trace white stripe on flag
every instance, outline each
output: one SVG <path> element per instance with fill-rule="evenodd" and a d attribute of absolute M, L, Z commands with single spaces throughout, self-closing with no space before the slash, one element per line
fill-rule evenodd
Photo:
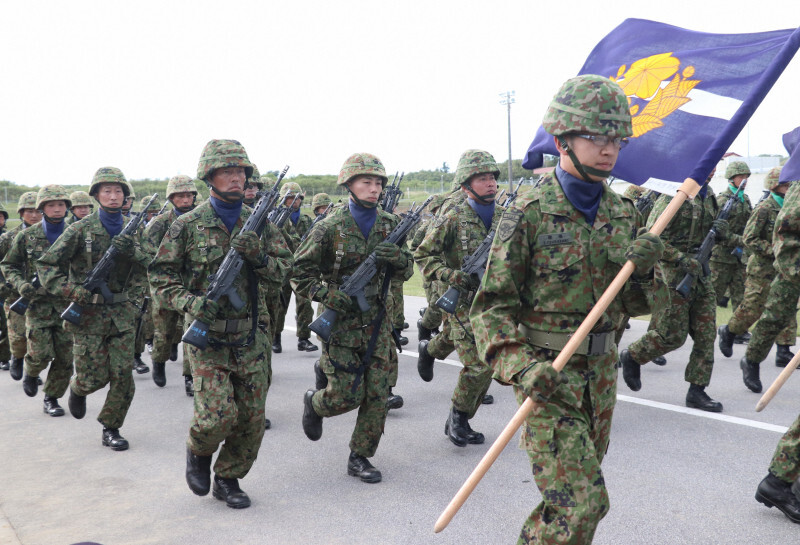
<path fill-rule="evenodd" d="M 741 100 L 723 96 L 697 89 L 694 89 L 687 95 L 691 100 L 678 109 L 682 111 L 691 114 L 730 120 L 742 104 Z"/>

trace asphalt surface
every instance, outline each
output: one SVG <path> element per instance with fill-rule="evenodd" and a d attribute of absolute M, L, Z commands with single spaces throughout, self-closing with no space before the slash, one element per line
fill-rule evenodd
<path fill-rule="evenodd" d="M 193 403 L 184 395 L 180 363 L 167 364 L 168 386 L 157 389 L 149 374 L 135 376 L 136 394 L 122 433 L 131 443 L 130 451 L 115 452 L 100 445 L 101 427 L 95 420 L 105 394 L 101 391 L 87 397 L 87 417 L 79 421 L 68 415 L 54 419 L 42 413 L 42 393 L 30 400 L 6 372 L 0 372 L 0 544 L 48 545 L 92 541 L 106 545 L 129 544 L 484 544 L 514 543 L 523 522 L 539 500 L 525 452 L 518 448 L 516 436 L 448 527 L 435 535 L 433 524 L 490 445 L 455 447 L 442 433 L 458 369 L 457 362 L 436 364 L 434 381 L 424 384 L 416 373 L 416 321 L 422 298 L 406 297 L 409 349 L 400 356 L 400 377 L 395 392 L 404 396 L 406 406 L 389 414 L 385 435 L 372 462 L 384 473 L 381 484 L 366 484 L 346 474 L 349 438 L 356 417 L 353 413 L 325 420 L 322 440 L 311 443 L 301 429 L 302 395 L 313 383 L 312 365 L 319 353 L 297 353 L 294 331 L 283 332 L 283 353 L 273 356 L 274 381 L 267 400 L 267 415 L 272 421 L 253 469 L 240 484 L 254 502 L 249 509 L 234 511 L 210 496 L 196 497 L 185 485 L 185 441 Z M 684 368 L 692 342 L 668 355 L 665 368 L 649 364 L 642 370 L 643 390 L 633 394 L 621 379 L 610 448 L 603 465 L 612 506 L 595 535 L 595 544 L 760 544 L 797 543 L 800 529 L 775 509 L 768 509 L 754 500 L 755 487 L 764 476 L 778 440 L 797 415 L 800 378 L 792 378 L 762 414 L 753 411 L 759 396 L 744 389 L 738 364 L 745 347 L 736 344 L 732 359 L 718 355 L 709 394 L 725 404 L 719 416 L 685 408 Z M 509 389 L 493 383 L 494 405 L 483 406 L 470 424 L 493 441 L 518 408 Z M 762 367 L 762 379 L 767 387 L 777 375 L 773 351 Z M 647 323 L 635 320 L 622 341 L 623 347 L 644 333 Z"/>

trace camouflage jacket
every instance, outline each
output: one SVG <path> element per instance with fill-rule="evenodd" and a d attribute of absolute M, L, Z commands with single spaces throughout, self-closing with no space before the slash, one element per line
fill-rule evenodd
<path fill-rule="evenodd" d="M 17 233 L 21 231 L 26 226 L 22 221 L 20 224 L 0 235 L 0 260 L 4 259 L 10 248 Z M 11 304 L 19 297 L 19 294 L 11 283 L 7 281 L 0 285 L 0 299 Z"/>
<path fill-rule="evenodd" d="M 230 247 L 230 241 L 237 235 L 252 212 L 245 205 L 230 235 L 209 201 L 205 201 L 194 209 L 178 217 L 171 225 L 161 242 L 156 255 L 149 268 L 149 279 L 156 304 L 183 313 L 193 296 L 205 296 L 209 283 L 208 277 L 216 273 Z M 262 247 L 270 257 L 265 266 L 253 268 L 245 264 L 235 284 L 237 293 L 245 304 L 240 310 L 235 309 L 226 296 L 219 300 L 220 310 L 217 317 L 220 321 L 249 318 L 253 302 L 249 290 L 259 288 L 251 285 L 249 270 L 254 271 L 256 282 L 268 284 L 280 283 L 282 277 L 291 266 L 291 255 L 281 235 L 273 225 L 266 223 L 261 239 Z"/>
<path fill-rule="evenodd" d="M 179 217 L 173 208 L 153 218 L 145 227 L 141 239 L 141 247 L 143 252 L 150 256 L 151 260 L 155 257 L 162 240 L 172 223 Z"/>
<path fill-rule="evenodd" d="M 0 266 L 5 277 L 14 287 L 17 292 L 24 283 L 30 283 L 37 272 L 37 260 L 46 252 L 50 245 L 40 222 L 18 233 L 9 250 L 6 254 Z M 51 295 L 41 286 L 37 291 L 37 296 L 31 299 L 26 314 L 27 323 L 31 326 L 40 327 L 61 326 L 62 321 L 60 315 L 67 307 L 70 302 L 66 297 Z"/>
<path fill-rule="evenodd" d="M 484 361 L 493 361 L 496 378 L 504 383 L 516 383 L 519 373 L 531 365 L 531 345 L 519 326 L 543 332 L 574 333 L 625 263 L 625 253 L 642 222 L 633 202 L 605 186 L 593 226 L 588 225 L 584 216 L 569 202 L 554 173 L 544 175 L 538 186 L 523 194 L 505 211 L 497 229 L 483 281 L 471 309 L 471 319 L 479 352 Z M 626 285 L 621 295 L 615 298 L 593 328 L 594 333 L 612 332 L 620 321 L 622 313 L 637 314 L 628 311 L 626 299 L 632 290 Z"/>
<path fill-rule="evenodd" d="M 774 267 L 784 276 L 800 281 L 800 183 L 793 182 L 784 198 L 784 204 L 777 216 L 773 236 Z"/>
<path fill-rule="evenodd" d="M 96 211 L 80 221 L 67 226 L 62 234 L 38 260 L 38 268 L 40 279 L 46 290 L 54 295 L 71 299 L 74 288 L 83 283 L 87 275 L 100 260 L 111 245 L 111 237 L 100 221 L 99 212 Z M 100 335 L 110 332 L 112 323 L 120 332 L 132 329 L 134 325 L 135 308 L 127 291 L 135 268 L 146 266 L 148 258 L 136 244 L 133 255 L 119 254 L 115 262 L 115 266 L 107 280 L 110 291 L 120 297 L 121 301 L 109 304 L 90 304 L 85 306 L 80 327 L 65 321 L 65 329 L 77 333 L 91 332 Z M 123 227 L 130 222 L 129 218 L 123 216 Z"/>
<path fill-rule="evenodd" d="M 764 278 L 771 279 L 775 276 L 773 246 L 773 234 L 776 218 L 781 208 L 777 201 L 771 196 L 757 204 L 745 227 L 742 239 L 751 255 L 747 263 L 747 274 Z"/>
<path fill-rule="evenodd" d="M 287 232 L 291 234 L 293 243 L 292 247 L 290 248 L 293 252 L 296 251 L 299 246 L 300 240 L 306 233 L 312 225 L 313 221 L 311 217 L 301 213 L 296 224 L 292 223 L 291 219 L 287 220 L 284 226 Z"/>
<path fill-rule="evenodd" d="M 414 257 L 427 281 L 438 281 L 442 287 L 447 286 L 447 281 L 452 272 L 461 268 L 464 258 L 474 253 L 489 233 L 482 220 L 472 208 L 465 198 L 443 215 L 438 217 L 428 229 L 424 239 L 415 252 Z M 470 329 L 469 320 L 469 310 L 474 293 L 461 294 L 456 311 L 458 317 L 467 329 Z M 505 209 L 498 204 L 494 209 L 491 230 L 495 230 Z M 466 333 L 462 327 L 452 327 L 450 335 L 457 339 L 464 338 Z"/>
<path fill-rule="evenodd" d="M 623 193 L 623 196 L 628 198 L 633 201 L 635 205 L 638 203 L 638 199 L 642 197 L 650 191 L 648 188 L 641 186 L 630 184 Z M 651 206 L 642 213 L 642 219 L 646 224 L 653 209 L 653 206 Z M 653 200 L 653 204 L 654 206 L 655 201 L 660 195 L 660 193 L 655 193 Z"/>
<path fill-rule="evenodd" d="M 294 290 L 297 294 L 319 302 L 323 302 L 329 290 L 336 289 L 342 282 L 343 277 L 351 275 L 379 243 L 383 241 L 399 222 L 397 216 L 378 209 L 375 222 L 366 240 L 347 207 L 338 207 L 331 210 L 328 216 L 314 227 L 310 235 L 300 245 L 296 253 L 291 282 Z M 371 309 L 363 313 L 354 306 L 353 312 L 345 316 L 339 316 L 330 339 L 331 344 L 356 348 L 362 345 L 360 332 L 375 319 L 381 304 L 378 300 L 384 277 L 382 266 L 364 292 Z M 393 277 L 408 279 L 413 271 L 411 253 L 402 246 L 401 251 L 407 258 L 406 268 L 394 270 Z M 383 323 L 390 323 L 393 309 L 387 307 L 387 314 Z"/>
<path fill-rule="evenodd" d="M 725 241 L 717 242 L 712 252 L 711 261 L 722 263 L 734 264 L 739 262 L 739 259 L 731 253 L 738 247 L 744 249 L 743 235 L 744 229 L 753 210 L 752 205 L 747 195 L 743 195 L 744 202 L 736 198 L 727 221 L 729 224 L 729 236 Z M 733 196 L 730 187 L 728 187 L 716 197 L 717 207 L 720 211 L 731 196 Z"/>

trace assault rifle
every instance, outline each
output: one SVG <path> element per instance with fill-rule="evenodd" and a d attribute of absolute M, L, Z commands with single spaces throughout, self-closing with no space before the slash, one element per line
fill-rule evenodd
<path fill-rule="evenodd" d="M 476 250 L 470 255 L 464 257 L 462 264 L 461 271 L 469 275 L 477 275 L 481 280 L 485 272 L 489 254 L 496 231 L 492 228 Z M 450 286 L 446 292 L 436 301 L 435 305 L 450 314 L 454 314 L 458 304 L 461 292 L 456 286 Z M 513 203 L 517 196 L 519 188 L 522 182 L 522 179 L 515 190 L 509 196 L 504 205 L 506 207 Z"/>
<path fill-rule="evenodd" d="M 113 295 L 107 284 L 110 273 L 115 269 L 117 257 L 120 251 L 112 244 L 106 251 L 101 259 L 87 275 L 81 286 L 93 294 L 99 293 L 107 300 L 113 299 Z M 72 302 L 60 316 L 64 320 L 76 325 L 80 325 L 82 319 L 83 307 L 76 302 Z M 134 235 L 144 218 L 144 214 L 131 215 L 131 219 L 117 236 L 122 235 Z M 156 192 L 144 206 L 143 210 L 147 209 L 158 196 Z"/>
<path fill-rule="evenodd" d="M 399 185 L 404 176 L 404 172 L 399 175 L 399 180 L 396 172 L 396 174 L 393 183 L 384 190 L 384 197 L 380 204 L 383 209 L 389 213 L 393 213 L 399 199 L 403 194 L 399 187 Z"/>
<path fill-rule="evenodd" d="M 644 216 L 654 205 L 655 198 L 660 194 L 654 190 L 650 190 L 638 197 L 635 202 L 635 206 L 639 212 Z"/>
<path fill-rule="evenodd" d="M 170 202 L 169 199 L 167 199 L 164 204 L 159 211 L 154 217 L 157 216 L 161 215 L 166 209 L 166 208 Z"/>
<path fill-rule="evenodd" d="M 376 275 L 379 269 L 375 252 L 372 252 L 361 264 L 352 275 L 343 278 L 343 282 L 339 288 L 342 292 L 355 299 L 361 312 L 366 312 L 371 308 L 364 293 L 365 288 Z M 432 195 L 421 205 L 414 210 L 414 202 L 406 215 L 394 229 L 390 232 L 385 241 L 398 245 L 402 245 L 411 229 L 420 222 L 422 210 L 429 204 L 433 197 Z M 326 344 L 330 340 L 331 331 L 338 317 L 338 311 L 328 308 L 309 326 L 310 330 L 318 334 Z"/>
<path fill-rule="evenodd" d="M 307 231 L 303 235 L 301 238 L 301 243 L 307 238 L 311 231 L 317 223 L 321 221 L 326 217 L 333 205 L 334 204 L 330 203 L 323 212 L 316 217 Z"/>
<path fill-rule="evenodd" d="M 506 199 L 502 206 L 505 207 L 509 206 L 516 198 L 518 194 L 519 190 L 521 186 L 524 181 L 524 177 L 521 177 L 513 191 L 506 196 Z"/>
<path fill-rule="evenodd" d="M 279 207 L 271 211 L 267 220 L 278 228 L 282 228 L 290 216 L 294 211 L 294 204 L 299 197 L 303 194 L 297 193 L 291 203 L 287 206 L 282 205 Z"/>
<path fill-rule="evenodd" d="M 237 293 L 235 283 L 238 278 L 245 259 L 235 250 L 230 248 L 216 273 L 209 277 L 210 282 L 205 296 L 208 300 L 217 301 L 226 296 L 234 308 L 238 310 L 244 307 L 244 303 Z M 246 221 L 240 232 L 253 231 L 260 236 L 271 212 L 275 207 L 280 197 L 278 188 L 289 167 L 288 164 L 278 177 L 272 189 L 264 192 L 256 204 L 251 214 Z M 202 350 L 207 348 L 209 325 L 195 318 L 183 336 L 181 340 Z"/>
<path fill-rule="evenodd" d="M 143 324 L 144 317 L 148 309 L 150 301 L 150 296 L 144 296 L 143 301 L 139 309 L 138 317 L 137 315 L 136 320 L 135 334 L 134 339 L 138 338 L 141 332 Z"/>
<path fill-rule="evenodd" d="M 13 311 L 21 315 L 25 315 L 30 303 L 29 299 L 22 296 L 16 300 L 9 308 Z M 40 288 L 41 284 L 37 273 L 32 277 L 31 283 L 34 288 Z"/>
<path fill-rule="evenodd" d="M 702 243 L 694 257 L 702 265 L 704 277 L 710 275 L 710 269 L 708 263 L 716 240 L 717 234 L 716 228 L 712 226 Z M 722 209 L 718 214 L 716 219 L 720 219 L 727 220 L 735 203 L 743 193 L 747 180 L 745 179 L 736 191 L 728 199 Z M 676 287 L 676 291 L 685 298 L 688 298 L 695 278 L 693 274 L 687 273 Z"/>

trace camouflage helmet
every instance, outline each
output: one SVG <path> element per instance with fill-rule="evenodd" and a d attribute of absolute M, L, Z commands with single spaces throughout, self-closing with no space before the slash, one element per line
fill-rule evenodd
<path fill-rule="evenodd" d="M 54 201 L 65 201 L 68 210 L 72 205 L 69 195 L 62 186 L 54 184 L 49 184 L 42 187 L 37 193 L 36 208 L 41 210 L 43 205 L 47 202 Z"/>
<path fill-rule="evenodd" d="M 115 183 L 121 185 L 125 197 L 133 196 L 133 191 L 131 186 L 129 185 L 120 169 L 113 167 L 101 167 L 94 175 L 92 182 L 90 186 L 89 195 L 95 197 L 101 183 Z"/>
<path fill-rule="evenodd" d="M 280 188 L 280 197 L 281 201 L 288 197 L 294 197 L 295 195 L 302 194 L 302 190 L 300 186 L 295 182 L 287 182 Z"/>
<path fill-rule="evenodd" d="M 9 217 L 9 215 L 4 205 L 0 202 L 0 214 L 1 214 L 5 217 L 6 221 Z"/>
<path fill-rule="evenodd" d="M 161 204 L 157 198 L 151 203 L 149 207 L 145 208 L 151 196 L 146 196 L 141 199 L 140 205 L 142 212 L 157 212 L 161 209 Z"/>
<path fill-rule="evenodd" d="M 780 183 L 779 179 L 782 167 L 773 167 L 769 172 L 766 177 L 764 181 L 764 188 L 771 191 L 777 188 Z"/>
<path fill-rule="evenodd" d="M 37 209 L 37 193 L 32 191 L 21 193 L 19 198 L 17 212 L 21 214 L 24 209 Z"/>
<path fill-rule="evenodd" d="M 629 103 L 625 93 L 619 85 L 607 78 L 598 75 L 584 74 L 567 80 L 552 99 L 541 124 L 546 132 L 555 136 L 571 133 L 585 133 L 623 137 L 629 137 L 633 135 Z"/>
<path fill-rule="evenodd" d="M 197 196 L 198 192 L 195 183 L 191 177 L 184 175 L 175 175 L 168 181 L 166 192 L 166 198 L 169 200 L 175 193 L 190 192 Z"/>
<path fill-rule="evenodd" d="M 725 178 L 729 180 L 734 178 L 735 176 L 740 175 L 750 176 L 751 172 L 748 166 L 745 162 L 741 161 L 734 161 L 729 164 L 726 169 L 725 174 Z"/>
<path fill-rule="evenodd" d="M 125 184 L 130 192 L 126 195 L 126 198 L 135 199 L 136 195 L 133 187 L 131 183 L 127 181 L 126 180 Z"/>
<path fill-rule="evenodd" d="M 382 178 L 382 186 L 385 186 L 388 180 L 384 166 L 377 156 L 367 153 L 356 153 L 347 158 L 342 167 L 338 176 L 337 185 L 344 185 L 357 175 L 372 175 Z"/>
<path fill-rule="evenodd" d="M 255 164 L 253 164 L 253 173 L 249 181 L 249 183 L 259 189 L 263 189 L 264 184 L 261 180 L 260 172 Z"/>
<path fill-rule="evenodd" d="M 241 143 L 235 140 L 210 140 L 203 149 L 198 165 L 197 172 L 197 177 L 207 183 L 210 183 L 213 172 L 219 168 L 236 167 L 244 167 L 248 179 L 252 177 L 253 173 L 253 166 L 249 159 L 245 150 Z"/>
<path fill-rule="evenodd" d="M 455 175 L 455 184 L 460 186 L 468 182 L 474 175 L 488 173 L 492 173 L 496 180 L 499 176 L 500 172 L 494 157 L 488 152 L 475 149 L 471 149 L 464 152 L 461 156 L 459 160 Z"/>
<path fill-rule="evenodd" d="M 312 202 L 312 209 L 315 210 L 320 207 L 327 207 L 332 201 L 329 195 L 325 193 L 318 193 L 313 196 Z"/>
<path fill-rule="evenodd" d="M 80 190 L 72 192 L 69 196 L 69 199 L 72 203 L 70 208 L 77 206 L 88 206 L 93 207 L 94 203 L 88 193 Z"/>

